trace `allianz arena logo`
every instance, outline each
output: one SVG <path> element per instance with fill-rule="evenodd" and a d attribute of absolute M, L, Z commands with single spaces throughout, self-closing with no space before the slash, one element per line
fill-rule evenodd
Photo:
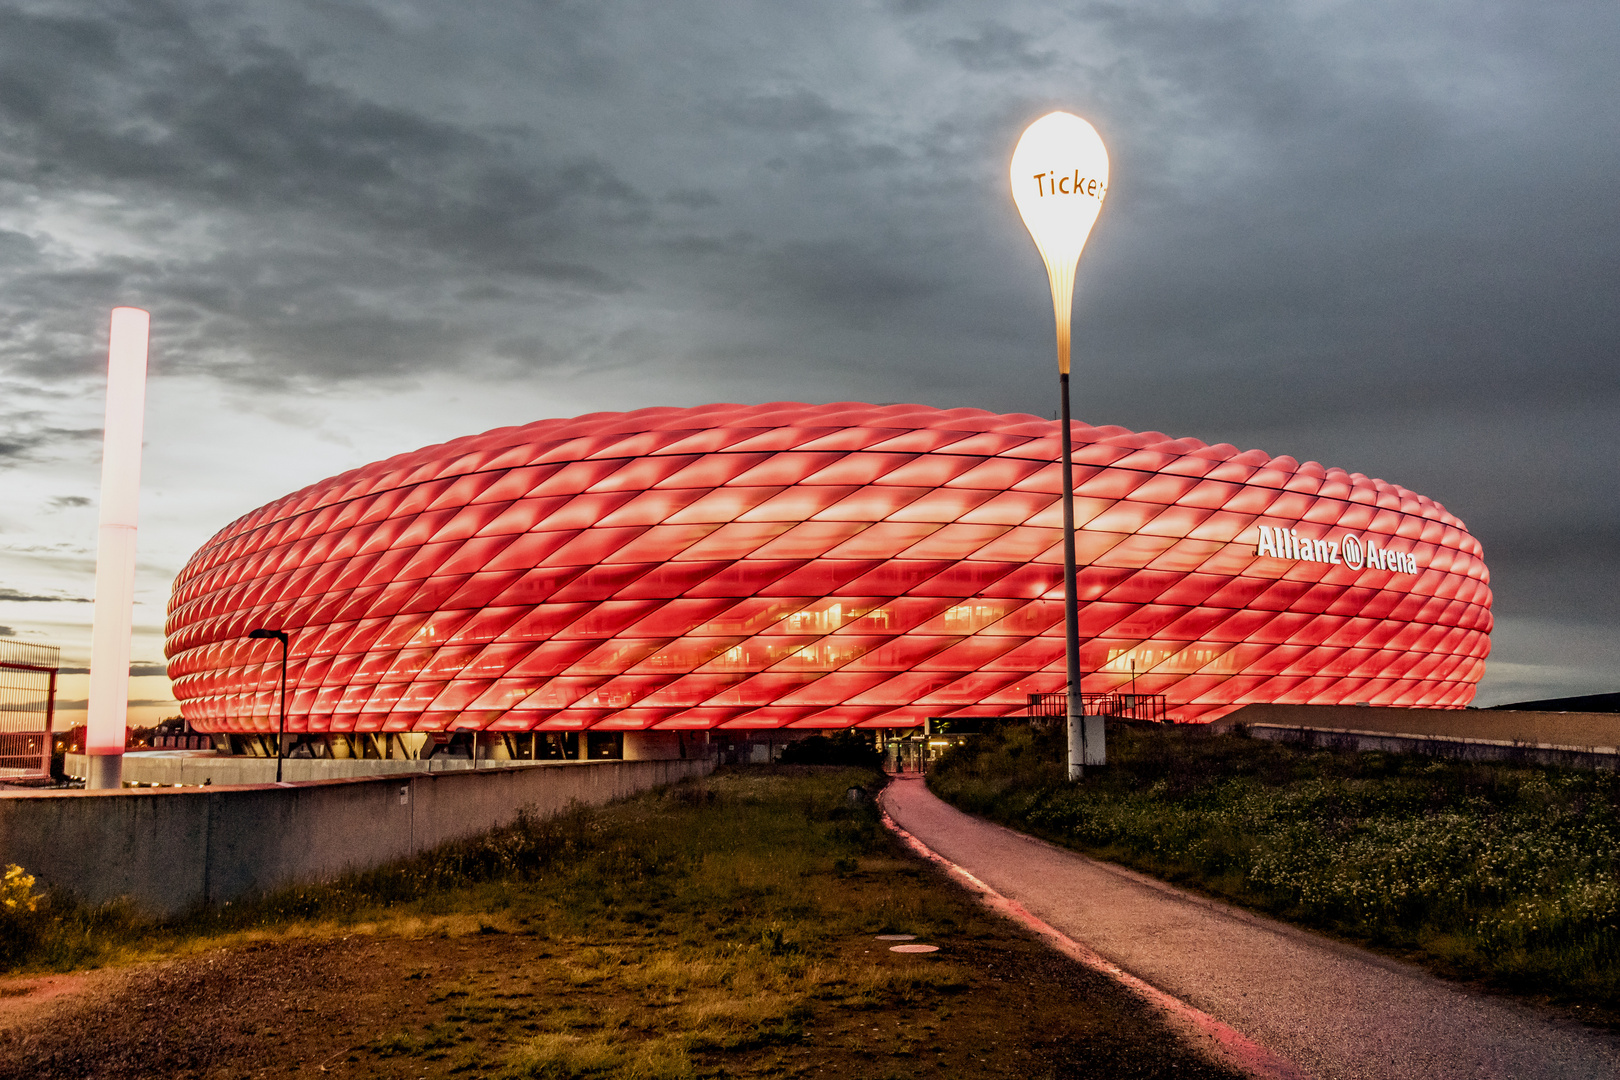
<path fill-rule="evenodd" d="M 1375 569 L 1416 575 L 1420 568 L 1415 554 L 1383 548 L 1370 539 L 1365 541 L 1350 533 L 1336 539 L 1300 537 L 1293 529 L 1259 525 L 1256 555 L 1299 561 L 1344 565 L 1354 570 Z"/>

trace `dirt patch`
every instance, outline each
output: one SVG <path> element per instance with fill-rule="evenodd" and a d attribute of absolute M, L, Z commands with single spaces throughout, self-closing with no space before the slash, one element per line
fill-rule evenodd
<path fill-rule="evenodd" d="M 79 1077 L 240 1076 L 282 1059 L 296 1064 L 299 1054 L 287 1051 L 306 1042 L 310 1031 L 344 1010 L 345 990 L 354 989 L 353 962 L 364 962 L 368 943 L 346 942 L 320 945 L 290 944 L 239 949 L 109 973 L 92 973 L 83 985 L 68 988 L 27 1016 L 0 1027 L 0 1076 Z M 359 945 L 358 955 L 345 957 L 345 946 Z"/>
<path fill-rule="evenodd" d="M 42 1014 L 60 1005 L 64 999 L 80 999 L 107 993 L 123 979 L 123 973 L 109 971 L 0 978 L 0 1031 L 6 1031 L 29 1024 Z"/>
<path fill-rule="evenodd" d="M 657 941 L 560 942 L 533 935 L 496 933 L 447 938 L 352 937 L 332 942 L 265 944 L 75 980 L 29 1016 L 0 1021 L 0 1078 L 233 1078 L 295 1073 L 341 1077 L 449 1077 L 495 1075 L 587 1075 L 597 1071 L 560 1053 L 561 1068 L 525 1067 L 527 1047 L 590 1047 L 592 1036 L 609 1027 L 619 1036 L 656 1029 L 673 1002 L 651 1000 L 641 979 L 593 978 L 605 947 L 644 955 Z M 874 973 L 876 985 L 907 987 L 897 999 L 838 992 L 816 1002 L 790 1027 L 733 1047 L 708 1047 L 692 1054 L 699 1075 L 1035 1077 L 1223 1077 L 1168 1041 L 1156 1020 L 1111 984 L 1009 929 L 989 928 L 971 940 L 940 942 L 940 954 L 901 957 L 872 939 L 849 940 L 832 960 L 853 984 Z M 627 1061 L 600 1070 L 610 1076 L 630 1067 Z"/>

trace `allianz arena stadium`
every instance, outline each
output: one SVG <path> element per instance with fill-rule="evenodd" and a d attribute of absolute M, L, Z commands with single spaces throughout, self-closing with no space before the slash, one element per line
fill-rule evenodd
<path fill-rule="evenodd" d="M 489 431 L 367 465 L 286 496 L 227 525 L 195 554 L 178 577 L 170 603 L 166 650 L 176 697 L 196 731 L 274 733 L 280 663 L 274 644 L 246 639 L 255 627 L 288 631 L 287 730 L 292 733 L 913 727 L 928 718 L 1022 714 L 1034 695 L 1064 690 L 1059 430 L 1039 417 L 897 405 L 777 403 L 603 413 Z M 1076 423 L 1074 452 L 1083 690 L 1164 695 L 1170 719 L 1207 722 L 1249 702 L 1461 707 L 1471 700 L 1489 649 L 1491 593 L 1479 543 L 1438 503 L 1380 479 L 1228 446 Z"/>

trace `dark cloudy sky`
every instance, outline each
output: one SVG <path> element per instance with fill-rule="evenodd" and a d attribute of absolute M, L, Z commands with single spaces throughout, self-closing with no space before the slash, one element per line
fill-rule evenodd
<path fill-rule="evenodd" d="M 1320 461 L 1405 484 L 1446 504 L 1481 538 L 1493 575 L 1499 629 L 1480 703 L 1620 688 L 1620 373 L 1620 198 L 1620 9 L 1611 3 L 949 2 L 826 3 L 287 0 L 276 4 L 0 2 L 0 624 L 21 638 L 56 641 L 81 665 L 88 644 L 97 467 L 107 308 L 131 302 L 154 312 L 136 660 L 158 662 L 168 584 L 191 551 L 236 515 L 306 483 L 378 457 L 501 424 L 653 404 L 792 399 L 906 401 L 1051 415 L 1056 395 L 1045 275 L 1008 196 L 1004 165 L 1023 126 L 1056 106 L 1091 119 L 1112 155 L 1110 194 L 1081 267 L 1075 310 L 1079 416 Z M 143 675 L 134 695 L 162 713 L 167 682 Z"/>

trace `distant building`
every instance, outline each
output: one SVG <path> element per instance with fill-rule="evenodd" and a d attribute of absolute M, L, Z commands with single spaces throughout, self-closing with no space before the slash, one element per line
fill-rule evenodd
<path fill-rule="evenodd" d="M 925 717 L 1022 713 L 1031 694 L 1063 690 L 1060 486 L 1056 424 L 1030 416 L 904 406 L 771 404 L 604 413 L 496 430 L 370 464 L 292 494 L 230 523 L 196 553 L 176 580 L 168 624 L 169 671 L 185 717 L 198 732 L 275 732 L 278 650 L 245 635 L 260 626 L 291 633 L 286 726 L 293 733 L 597 730 L 916 726 Z M 1471 702 L 1489 647 L 1491 593 L 1479 543 L 1438 503 L 1381 480 L 1223 445 L 1076 424 L 1083 689 L 1166 695 L 1172 719 L 1209 721 L 1249 701 L 1459 707 Z"/>

